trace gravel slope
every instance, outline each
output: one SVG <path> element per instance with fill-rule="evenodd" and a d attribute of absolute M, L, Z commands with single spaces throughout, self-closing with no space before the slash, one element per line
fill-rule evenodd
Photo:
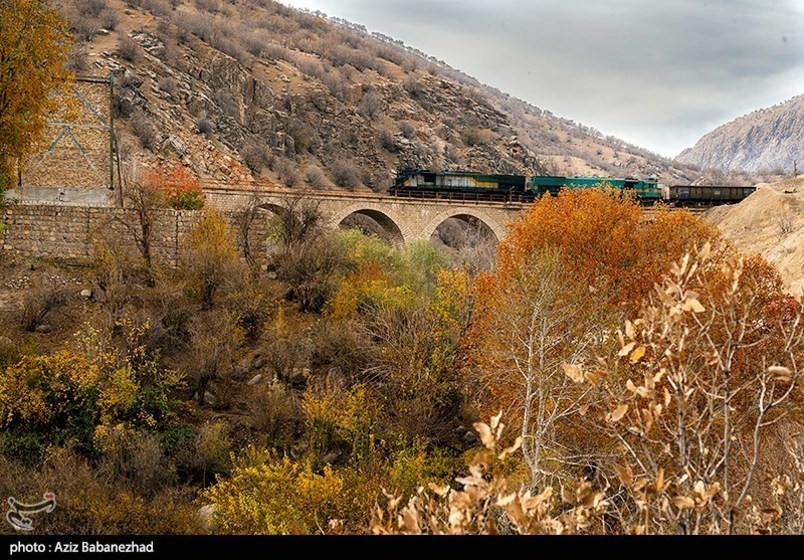
<path fill-rule="evenodd" d="M 717 224 L 726 237 L 732 240 L 738 248 L 746 254 L 760 254 L 779 268 L 791 294 L 804 294 L 804 177 L 772 184 L 759 184 L 756 192 L 739 204 L 714 208 L 708 211 L 706 215 L 708 219 Z"/>

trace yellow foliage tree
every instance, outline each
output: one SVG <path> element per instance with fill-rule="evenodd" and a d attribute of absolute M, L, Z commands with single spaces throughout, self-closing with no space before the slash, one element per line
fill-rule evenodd
<path fill-rule="evenodd" d="M 231 477 L 221 481 L 206 492 L 204 498 L 214 507 L 216 529 L 224 533 L 247 534 L 307 534 L 320 531 L 327 526 L 329 519 L 347 515 L 344 480 L 326 466 L 321 474 L 314 473 L 310 467 L 284 459 L 274 459 L 269 452 L 249 447 L 235 462 Z"/>
<path fill-rule="evenodd" d="M 6 428 L 16 423 L 47 424 L 55 420 L 64 420 L 71 410 L 84 405 L 91 399 L 92 393 L 98 381 L 99 371 L 97 365 L 91 363 L 82 356 L 63 351 L 51 356 L 38 356 L 25 358 L 17 364 L 8 368 L 0 373 L 0 427 Z"/>
<path fill-rule="evenodd" d="M 244 265 L 239 258 L 239 252 L 230 228 L 221 215 L 210 210 L 189 234 L 187 260 L 190 289 L 196 294 L 204 309 L 212 309 L 216 293 L 227 287 L 241 283 L 245 275 Z"/>
<path fill-rule="evenodd" d="M 52 355 L 24 356 L 19 362 L 0 371 L 0 429 L 33 434 L 46 444 L 63 443 L 73 440 L 86 449 L 94 448 L 98 427 L 127 424 L 135 428 L 154 429 L 172 418 L 173 394 L 182 381 L 175 371 L 162 368 L 147 352 L 141 341 L 147 326 L 132 328 L 128 340 L 130 347 L 120 355 L 105 351 L 94 353 L 88 351 L 93 344 L 97 344 L 97 333 L 91 333 L 79 338 L 80 351 L 62 350 Z"/>
<path fill-rule="evenodd" d="M 41 137 L 45 124 L 45 118 L 55 101 L 51 94 L 53 90 L 64 86 L 70 76 L 63 66 L 67 58 L 71 43 L 66 24 L 59 15 L 57 10 L 48 0 L 16 0 L 0 2 L 0 194 L 13 174 L 14 165 L 26 155 Z"/>

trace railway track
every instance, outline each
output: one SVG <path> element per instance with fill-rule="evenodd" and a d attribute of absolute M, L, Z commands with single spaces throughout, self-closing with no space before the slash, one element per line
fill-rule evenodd
<path fill-rule="evenodd" d="M 430 191 L 407 189 L 392 189 L 387 192 L 392 197 L 407 199 L 434 200 L 465 202 L 497 202 L 517 204 L 525 204 L 534 203 L 538 196 L 530 194 L 524 194 L 476 193 L 470 193 L 450 191 Z M 701 202 L 692 204 L 682 204 L 676 203 L 668 207 L 674 209 L 685 209 L 694 214 L 700 214 L 712 207 L 724 204 L 718 201 L 714 201 L 710 203 Z M 639 203 L 648 210 L 658 204 L 664 203 L 664 201 L 647 201 L 643 200 Z"/>

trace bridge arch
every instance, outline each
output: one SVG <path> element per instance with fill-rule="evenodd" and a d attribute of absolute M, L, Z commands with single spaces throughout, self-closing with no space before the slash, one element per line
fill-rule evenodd
<path fill-rule="evenodd" d="M 257 203 L 257 207 L 261 210 L 267 210 L 274 214 L 281 214 L 288 211 L 287 207 L 272 201 L 268 200 L 261 200 Z"/>
<path fill-rule="evenodd" d="M 412 238 L 411 232 L 408 225 L 391 211 L 387 206 L 370 203 L 359 203 L 350 205 L 340 210 L 334 214 L 331 220 L 331 225 L 336 228 L 340 227 L 347 218 L 354 215 L 361 215 L 369 217 L 377 223 L 388 237 L 393 244 L 400 246 Z"/>
<path fill-rule="evenodd" d="M 506 232 L 505 227 L 498 221 L 482 210 L 474 208 L 458 207 L 445 210 L 439 213 L 429 221 L 422 231 L 421 237 L 428 240 L 444 222 L 452 217 L 468 223 L 473 219 L 476 220 L 491 231 L 498 242 L 505 236 Z"/>
<path fill-rule="evenodd" d="M 276 215 L 281 215 L 288 211 L 287 207 L 277 203 L 269 201 L 261 201 L 257 204 L 257 208 L 261 209 Z"/>

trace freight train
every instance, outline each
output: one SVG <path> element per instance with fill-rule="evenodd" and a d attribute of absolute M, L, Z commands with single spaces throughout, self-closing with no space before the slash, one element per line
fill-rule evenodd
<path fill-rule="evenodd" d="M 546 194 L 556 195 L 562 189 L 586 189 L 603 185 L 632 194 L 642 204 L 666 203 L 673 206 L 704 206 L 735 203 L 742 200 L 755 191 L 755 187 L 703 185 L 684 185 L 662 186 L 654 179 L 587 177 L 538 176 L 528 177 L 521 175 L 483 174 L 466 171 L 453 171 L 439 172 L 415 169 L 404 169 L 398 173 L 390 192 L 392 196 L 412 198 L 433 198 L 473 200 L 529 202 Z"/>

